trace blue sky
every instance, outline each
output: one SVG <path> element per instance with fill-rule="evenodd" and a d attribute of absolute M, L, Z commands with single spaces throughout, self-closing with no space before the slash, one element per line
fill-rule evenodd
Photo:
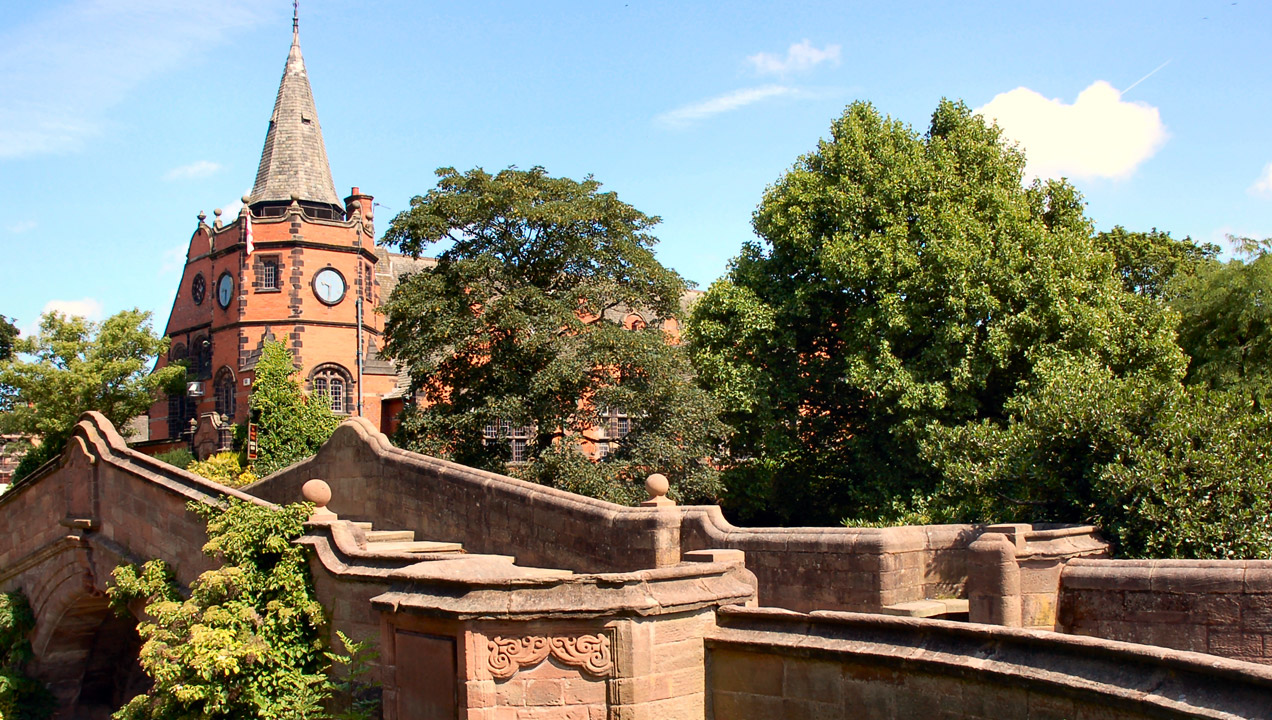
<path fill-rule="evenodd" d="M 1217 243 L 1227 234 L 1272 237 L 1272 64 L 1267 59 L 1272 3 L 1244 1 L 1007 3 L 685 2 L 419 2 L 304 0 L 300 8 L 302 44 L 337 189 L 343 196 L 354 184 L 377 198 L 377 230 L 433 185 L 435 167 L 546 167 L 551 174 L 578 178 L 590 174 L 643 212 L 661 216 L 659 258 L 704 289 L 722 273 L 751 233 L 750 216 L 767 186 L 822 137 L 847 104 L 860 98 L 922 130 L 941 97 L 957 98 L 994 116 L 1025 147 L 1033 174 L 1069 177 L 1084 194 L 1097 227 L 1157 228 Z M 157 328 L 165 323 L 198 212 L 232 208 L 251 185 L 290 40 L 291 2 L 116 0 L 26 3 L 0 0 L 0 198 L 0 311 L 27 331 L 51 307 L 99 318 L 132 306 L 152 311 Z"/>

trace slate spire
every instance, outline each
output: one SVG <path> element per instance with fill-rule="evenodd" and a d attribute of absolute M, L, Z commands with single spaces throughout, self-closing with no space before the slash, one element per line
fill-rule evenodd
<path fill-rule="evenodd" d="M 335 189 L 312 94 L 300 48 L 297 24 L 294 20 L 292 42 L 269 125 L 254 185 L 248 201 L 255 211 L 257 204 L 288 204 L 294 193 L 306 206 L 315 203 L 331 207 L 342 216 L 343 206 Z"/>

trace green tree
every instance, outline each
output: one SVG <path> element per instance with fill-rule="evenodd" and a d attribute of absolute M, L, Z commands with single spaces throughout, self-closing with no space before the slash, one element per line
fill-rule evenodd
<path fill-rule="evenodd" d="M 651 249 L 657 241 L 648 231 L 659 221 L 603 192 L 594 179 L 553 178 L 537 167 L 525 172 L 509 168 L 493 175 L 478 169 L 462 174 L 448 167 L 438 171 L 438 187 L 411 201 L 411 209 L 396 216 L 386 235 L 386 242 L 415 257 L 436 242 L 450 242 L 435 266 L 402 280 L 387 303 L 385 354 L 405 365 L 422 400 L 406 410 L 398 440 L 411 449 L 447 456 L 467 464 L 502 471 L 511 457 L 511 442 L 487 439 L 487 428 L 530 428 L 522 464 L 511 469 L 526 478 L 623 503 L 642 497 L 643 479 L 651 472 L 665 473 L 680 501 L 710 500 L 717 495 L 717 474 L 708 461 L 727 429 L 718 421 L 715 401 L 696 386 L 684 350 L 675 343 L 668 319 L 677 314 L 686 283 L 657 261 Z M 599 424 L 605 410 L 625 411 L 632 420 L 632 431 L 599 463 L 577 453 L 575 439 Z M 624 328 L 623 316 L 637 310 L 646 320 Z"/>
<path fill-rule="evenodd" d="M 1233 238 L 1241 257 L 1222 263 L 1209 261 L 1196 273 L 1179 279 L 1172 287 L 1172 305 L 1180 313 L 1179 342 L 1190 359 L 1186 382 L 1214 389 L 1225 389 L 1240 393 L 1254 410 L 1267 409 L 1269 395 L 1272 391 L 1272 254 L 1272 239 L 1260 241 Z"/>
<path fill-rule="evenodd" d="M 1127 293 L 1116 258 L 1099 244 L 1077 191 L 1062 181 L 1022 185 L 1024 158 L 961 103 L 942 101 L 924 135 L 862 103 L 851 104 L 816 150 L 802 157 L 765 195 L 753 219 L 761 243 L 748 243 L 729 271 L 695 308 L 688 333 L 699 375 L 729 409 L 724 419 L 738 429 L 725 479 L 733 509 L 745 520 L 819 524 L 850 516 L 885 516 L 902 500 L 933 493 L 943 475 L 922 447 L 935 428 L 1009 420 L 1009 400 L 1038 382 L 1038 364 L 1053 360 L 1089 361 L 1120 377 L 1140 377 L 1148 384 L 1172 382 L 1183 373 L 1184 360 L 1173 338 L 1175 319 L 1151 293 Z"/>
<path fill-rule="evenodd" d="M 230 498 L 221 508 L 192 503 L 188 507 L 208 520 L 208 541 L 203 552 L 224 562 L 220 568 L 203 573 L 190 585 L 188 600 L 177 590 L 170 567 L 156 559 L 139 568 L 131 565 L 117 567 L 109 594 L 118 612 L 125 613 L 130 602 L 144 599 L 146 619 L 137 626 L 144 643 L 139 657 L 142 668 L 153 681 L 153 689 L 130 700 L 114 717 L 120 720 L 154 720 L 255 718 L 281 720 L 326 717 L 321 704 L 328 699 L 321 631 L 327 622 L 313 589 L 303 546 L 295 544 L 312 509 L 303 503 L 276 509 Z"/>
<path fill-rule="evenodd" d="M 1172 238 L 1168 232 L 1159 231 L 1155 228 L 1148 232 L 1133 232 L 1116 225 L 1111 231 L 1097 233 L 1096 245 L 1114 256 L 1117 270 L 1122 279 L 1124 288 L 1129 292 L 1160 299 L 1167 298 L 1169 285 L 1178 278 L 1190 277 L 1213 262 L 1220 252 L 1218 245 L 1207 243 L 1199 246 L 1187 238 L 1180 240 Z"/>
<path fill-rule="evenodd" d="M 13 346 L 19 335 L 19 330 L 10 320 L 2 315 L 0 315 L 0 361 L 5 361 L 10 359 L 13 354 Z"/>
<path fill-rule="evenodd" d="M 43 315 L 37 335 L 16 340 L 12 347 L 17 354 L 0 363 L 0 385 L 11 389 L 12 406 L 0 416 L 0 431 L 39 437 L 42 443 L 23 458 L 14 477 L 22 477 L 61 452 L 80 414 L 91 409 L 100 412 L 124 433 L 128 421 L 148 410 L 158 392 L 183 377 L 183 368 L 171 367 L 149 372 L 155 357 L 167 350 L 167 340 L 151 332 L 149 312 L 134 310 L 120 312 L 99 324 L 54 312 Z"/>
<path fill-rule="evenodd" d="M 265 476 L 315 454 L 342 421 L 330 411 L 330 399 L 322 395 L 306 396 L 300 387 L 292 354 L 281 341 L 266 341 L 255 369 L 255 378 L 249 403 L 252 419 L 258 426 L 257 442 L 258 448 L 253 470 L 258 476 Z"/>
<path fill-rule="evenodd" d="M 51 715 L 54 709 L 54 699 L 51 693 L 38 681 L 28 675 L 26 666 L 32 658 L 32 649 L 28 638 L 34 629 L 35 619 L 25 595 L 20 592 L 0 593 L 0 718 L 7 720 L 43 720 Z"/>
<path fill-rule="evenodd" d="M 1096 360 L 1067 358 L 1039 364 L 1030 391 L 1013 396 L 1007 403 L 1009 419 L 1004 423 L 988 421 L 934 429 L 924 446 L 925 456 L 941 468 L 947 480 L 927 505 L 933 521 L 1036 522 L 1090 522 L 1103 527 L 1121 555 L 1139 557 L 1235 558 L 1265 557 L 1272 553 L 1272 442 L 1272 414 L 1250 411 L 1239 395 L 1155 381 L 1145 375 L 1118 376 Z"/>

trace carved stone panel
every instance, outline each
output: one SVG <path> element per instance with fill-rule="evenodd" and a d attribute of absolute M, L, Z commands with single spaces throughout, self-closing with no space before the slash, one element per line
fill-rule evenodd
<path fill-rule="evenodd" d="M 507 679 L 523 667 L 534 667 L 550 656 L 565 665 L 579 668 L 585 673 L 598 677 L 607 677 L 611 675 L 614 667 L 609 636 L 602 634 L 591 635 L 586 634 L 577 636 L 534 636 L 515 638 L 495 637 L 488 642 L 488 668 L 496 678 Z"/>

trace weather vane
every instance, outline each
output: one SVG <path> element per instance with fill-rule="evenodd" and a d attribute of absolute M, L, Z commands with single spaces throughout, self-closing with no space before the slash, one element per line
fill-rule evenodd
<path fill-rule="evenodd" d="M 293 0 L 293 32 L 298 34 L 298 0 Z"/>

